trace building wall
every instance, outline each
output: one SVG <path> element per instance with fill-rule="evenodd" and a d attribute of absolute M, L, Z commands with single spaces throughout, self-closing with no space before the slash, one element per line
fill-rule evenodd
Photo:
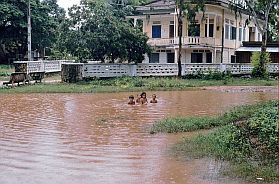
<path fill-rule="evenodd" d="M 213 63 L 220 63 L 221 61 L 222 34 L 222 29 L 224 29 L 224 42 L 223 63 L 231 63 L 232 59 L 231 58 L 235 56 L 235 50 L 241 46 L 243 41 L 249 41 L 249 28 L 256 26 L 251 22 L 249 25 L 245 26 L 245 22 L 249 17 L 246 15 L 238 16 L 236 17 L 234 11 L 219 6 L 207 5 L 204 17 L 203 14 L 197 14 L 196 19 L 197 23 L 200 24 L 200 37 L 205 37 L 206 25 L 209 19 L 214 20 L 214 34 L 213 36 L 215 43 L 212 48 L 213 57 Z M 146 16 L 143 20 L 143 29 L 147 34 L 149 38 L 152 38 L 152 25 L 158 25 L 159 22 L 161 26 L 161 38 L 155 38 L 158 39 L 169 39 L 169 29 L 171 20 L 174 24 L 174 36 L 177 37 L 178 33 L 177 23 L 177 19 L 176 15 L 172 14 L 166 14 L 164 15 L 150 15 Z M 187 49 L 182 51 L 182 62 L 187 63 L 191 63 L 191 49 Z M 183 37 L 188 36 L 188 21 L 184 17 L 183 24 L 183 31 L 182 33 Z M 167 63 L 167 53 L 160 53 L 160 63 Z M 259 31 L 255 28 L 255 41 L 261 41 L 261 35 L 259 35 Z M 232 41 L 231 37 L 232 27 L 236 28 L 236 37 Z M 225 38 L 226 29 L 229 27 L 229 38 Z M 177 61 L 177 50 L 175 62 Z M 150 60 L 146 59 L 143 61 L 146 62 Z M 240 37 L 240 30 L 241 32 L 241 40 Z"/>

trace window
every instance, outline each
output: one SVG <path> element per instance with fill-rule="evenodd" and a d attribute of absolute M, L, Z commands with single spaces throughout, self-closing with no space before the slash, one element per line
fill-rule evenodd
<path fill-rule="evenodd" d="M 231 55 L 231 63 L 236 63 L 236 56 L 235 55 Z"/>
<path fill-rule="evenodd" d="M 169 25 L 169 38 L 174 38 L 174 25 Z"/>
<path fill-rule="evenodd" d="M 152 38 L 161 38 L 161 25 L 153 25 L 152 28 Z"/>
<path fill-rule="evenodd" d="M 175 54 L 173 53 L 167 53 L 167 63 L 174 63 L 175 61 Z"/>
<path fill-rule="evenodd" d="M 149 61 L 149 63 L 159 63 L 159 53 L 151 53 Z"/>
<path fill-rule="evenodd" d="M 230 26 L 229 25 L 225 25 L 225 39 L 229 39 L 229 30 Z"/>
<path fill-rule="evenodd" d="M 212 63 L 212 53 L 210 52 L 208 53 L 206 53 L 206 63 Z"/>
<path fill-rule="evenodd" d="M 232 26 L 231 27 L 230 39 L 232 40 L 236 40 L 236 27 Z"/>
<path fill-rule="evenodd" d="M 214 31 L 214 24 L 209 24 L 209 36 L 208 36 L 207 29 L 208 31 L 207 26 L 208 26 L 206 23 L 205 25 L 205 37 L 212 37 L 213 37 Z"/>
<path fill-rule="evenodd" d="M 239 41 L 242 41 L 242 28 L 239 28 Z"/>
<path fill-rule="evenodd" d="M 188 36 L 194 36 L 199 37 L 200 35 L 200 24 L 190 24 L 188 30 Z"/>
<path fill-rule="evenodd" d="M 203 57 L 203 53 L 191 53 L 191 63 L 202 63 Z"/>

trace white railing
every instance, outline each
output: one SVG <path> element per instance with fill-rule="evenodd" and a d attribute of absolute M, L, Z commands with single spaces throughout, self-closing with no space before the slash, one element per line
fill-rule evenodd
<path fill-rule="evenodd" d="M 136 66 L 136 76 L 176 76 L 178 73 L 178 69 L 177 64 L 139 64 L 137 65 Z"/>
<path fill-rule="evenodd" d="M 136 64 L 138 65 L 130 64 L 107 64 L 97 63 L 91 64 L 87 63 L 83 65 L 83 77 L 87 78 L 90 77 L 108 77 L 131 76 L 177 76 L 178 72 L 178 65 L 166 63 L 167 64 Z M 185 62 L 182 66 L 182 75 L 197 74 L 201 73 L 206 74 L 214 72 L 224 72 L 228 71 L 234 75 L 243 74 L 251 74 L 253 67 L 249 64 L 242 64 L 238 63 L 230 64 L 223 64 L 189 63 L 185 64 Z M 48 61 L 18 61 L 13 63 L 18 64 L 25 64 L 27 67 L 27 73 L 38 72 L 43 72 L 47 73 L 56 72 L 61 72 L 61 64 L 70 64 L 74 61 L 58 60 L 52 60 Z M 270 73 L 279 73 L 279 63 L 273 63 L 268 65 L 268 69 Z"/>
<path fill-rule="evenodd" d="M 88 77 L 111 77 L 128 76 L 134 76 L 132 75 L 133 71 L 133 65 L 127 64 L 84 64 L 83 67 L 83 77 L 87 78 Z"/>
<path fill-rule="evenodd" d="M 60 72 L 61 70 L 61 65 L 64 63 L 71 63 L 74 61 L 66 60 L 43 60 L 39 61 L 15 61 L 14 64 L 26 64 L 27 66 L 27 73 L 42 72 L 49 73 L 56 72 Z"/>
<path fill-rule="evenodd" d="M 188 37 L 182 37 L 182 44 L 185 45 L 210 45 L 212 46 L 221 45 L 221 39 L 217 39 L 210 37 L 190 37 L 186 36 Z M 179 38 L 177 37 L 173 38 L 153 38 L 148 40 L 148 44 L 152 45 L 150 46 L 155 46 L 155 45 L 159 46 L 163 46 L 178 45 L 179 43 Z"/>
<path fill-rule="evenodd" d="M 209 74 L 211 72 L 221 72 L 222 65 L 218 64 L 183 64 L 182 67 L 183 71 L 185 75 L 192 74 L 196 74 L 200 73 L 205 74 Z"/>
<path fill-rule="evenodd" d="M 177 39 L 171 38 L 152 38 L 154 39 L 149 39 L 147 43 L 152 46 L 158 45 L 160 46 L 164 46 L 173 45 L 178 43 Z"/>
<path fill-rule="evenodd" d="M 83 64 L 83 77 L 87 78 L 94 77 L 108 77 L 131 76 L 143 76 L 141 77 L 150 76 L 177 76 L 178 72 L 178 64 L 140 64 L 136 65 L 130 64 Z M 251 74 L 253 67 L 249 64 L 238 64 L 240 63 L 232 64 L 209 64 L 202 63 L 198 64 L 182 64 L 182 75 L 197 74 L 207 74 L 217 72 L 229 72 L 235 75 L 242 74 Z M 279 64 L 271 64 L 267 66 L 270 73 L 279 73 Z"/>

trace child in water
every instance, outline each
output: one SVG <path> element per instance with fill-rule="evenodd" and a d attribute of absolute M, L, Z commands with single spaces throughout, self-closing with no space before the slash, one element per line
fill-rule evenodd
<path fill-rule="evenodd" d="M 141 97 L 140 100 L 140 104 L 147 104 L 148 102 L 147 98 L 146 97 L 146 92 L 142 92 L 140 96 Z"/>
<path fill-rule="evenodd" d="M 134 96 L 132 94 L 130 97 L 129 95 L 129 100 L 128 105 L 135 105 Z"/>
<path fill-rule="evenodd" d="M 157 103 L 156 94 L 154 94 L 153 93 L 152 98 L 150 102 L 151 103 Z"/>
<path fill-rule="evenodd" d="M 140 98 L 141 98 L 139 93 L 137 96 L 136 103 L 140 103 Z"/>

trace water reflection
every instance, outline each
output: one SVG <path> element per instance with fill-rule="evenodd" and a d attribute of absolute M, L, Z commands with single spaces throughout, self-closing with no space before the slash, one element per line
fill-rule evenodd
<path fill-rule="evenodd" d="M 117 183 L 237 183 L 241 181 L 234 181 L 218 176 L 218 171 L 222 169 L 220 164 L 211 160 L 192 160 L 181 162 L 167 154 L 168 147 L 177 141 L 181 135 L 167 135 L 163 134 L 153 135 L 148 134 L 147 130 L 154 121 L 171 116 L 182 116 L 211 115 L 221 113 L 233 106 L 277 98 L 277 93 L 227 93 L 207 91 L 179 91 L 177 92 L 157 92 L 158 100 L 157 104 L 140 105 L 132 106 L 127 105 L 127 97 L 132 93 L 86 94 L 34 94 L 0 95 L 0 182 L 5 184 L 16 183 Z"/>

